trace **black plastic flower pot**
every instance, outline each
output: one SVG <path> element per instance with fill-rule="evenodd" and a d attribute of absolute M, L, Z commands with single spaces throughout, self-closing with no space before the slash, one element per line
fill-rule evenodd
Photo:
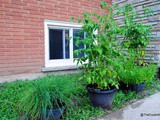
<path fill-rule="evenodd" d="M 46 109 L 46 120 L 56 120 L 60 119 L 60 118 L 62 115 L 65 109 L 65 107 L 61 107 L 63 108 L 55 109 Z"/>
<path fill-rule="evenodd" d="M 131 91 L 134 91 L 139 92 L 145 87 L 145 83 L 143 83 L 139 85 L 135 84 L 131 84 L 130 87 Z"/>
<path fill-rule="evenodd" d="M 125 91 L 126 90 L 130 90 L 130 89 L 129 85 L 124 83 L 125 82 L 120 81 L 119 84 L 119 90 Z"/>
<path fill-rule="evenodd" d="M 94 107 L 100 107 L 104 109 L 110 109 L 112 105 L 113 100 L 115 91 L 116 91 L 116 89 L 106 90 L 100 90 L 92 89 L 92 84 L 88 84 L 90 85 L 87 85 L 86 89 L 87 89 L 90 102 Z"/>
<path fill-rule="evenodd" d="M 41 117 L 40 116 L 41 120 L 59 120 L 61 117 L 66 107 L 65 103 L 61 102 L 58 100 L 58 107 L 55 106 L 53 102 L 53 108 L 49 108 L 48 106 L 45 112 L 46 112 L 45 116 L 44 113 L 42 110 Z"/>

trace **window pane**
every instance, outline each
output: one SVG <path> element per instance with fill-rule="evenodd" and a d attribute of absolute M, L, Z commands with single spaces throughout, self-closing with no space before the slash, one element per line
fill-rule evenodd
<path fill-rule="evenodd" d="M 51 29 L 49 29 L 49 45 L 50 59 L 63 59 L 63 39 L 62 34 L 63 36 L 63 30 Z"/>
<path fill-rule="evenodd" d="M 76 43 L 76 37 L 79 37 L 80 39 L 84 39 L 84 32 L 82 30 L 78 29 L 73 29 L 73 50 L 75 50 L 79 49 L 84 48 L 84 44 L 82 43 L 77 46 Z M 75 56 L 74 54 L 74 58 L 78 58 L 84 56 L 84 52 L 80 53 L 79 52 L 78 56 Z"/>
<path fill-rule="evenodd" d="M 70 54 L 69 49 L 70 49 L 69 44 L 69 39 L 68 41 L 69 37 L 69 30 L 65 30 L 65 58 L 68 59 L 70 58 Z"/>

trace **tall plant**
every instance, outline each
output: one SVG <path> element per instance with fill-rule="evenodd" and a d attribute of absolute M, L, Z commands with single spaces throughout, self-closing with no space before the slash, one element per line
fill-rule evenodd
<path fill-rule="evenodd" d="M 118 13 L 124 17 L 123 22 L 124 23 L 121 27 L 120 25 L 120 35 L 122 36 L 123 40 L 122 44 L 121 44 L 124 50 L 128 49 L 126 50 L 128 50 L 126 57 L 128 59 L 121 64 L 123 64 L 121 68 L 119 73 L 121 80 L 123 80 L 124 83 L 129 84 L 134 84 L 141 85 L 139 84 L 150 82 L 155 76 L 157 69 L 156 71 L 156 66 L 152 64 L 145 64 L 143 60 L 146 55 L 146 48 L 149 43 L 149 41 L 151 38 L 151 30 L 154 28 L 150 25 L 143 24 L 143 18 L 149 17 L 149 16 L 153 15 L 153 11 L 149 8 L 142 7 L 143 9 L 141 15 L 137 12 L 133 5 L 129 4 L 120 8 L 116 8 L 118 9 Z M 144 67 L 142 67 L 144 65 L 148 65 Z"/>
<path fill-rule="evenodd" d="M 79 61 L 77 63 L 82 65 L 81 68 L 85 68 L 83 75 L 84 79 L 86 79 L 87 80 L 89 84 L 94 84 L 98 85 L 96 89 L 110 89 L 111 86 L 118 88 L 118 83 L 117 79 L 118 79 L 117 73 L 117 69 L 120 67 L 117 60 L 121 57 L 121 52 L 119 46 L 118 48 L 119 41 L 117 40 L 117 36 L 119 28 L 119 26 L 115 23 L 113 10 L 115 6 L 110 7 L 104 2 L 102 2 L 100 6 L 102 9 L 106 9 L 108 13 L 108 14 L 101 15 L 94 13 L 88 13 L 84 12 L 83 15 L 84 19 L 82 20 L 78 19 L 78 23 L 79 22 L 83 23 L 82 29 L 86 34 L 85 38 L 82 40 L 77 39 L 76 44 L 77 42 L 77 46 L 82 43 L 86 46 L 86 48 L 80 49 L 74 51 L 74 55 L 82 52 L 86 53 L 84 54 L 86 55 L 79 58 L 75 60 Z M 95 31 L 99 33 L 95 34 Z"/>
<path fill-rule="evenodd" d="M 143 22 L 143 18 L 148 17 L 152 15 L 153 15 L 153 11 L 149 8 L 141 7 L 143 8 L 142 13 L 143 11 L 142 15 L 139 15 L 139 14 L 135 9 L 133 5 L 129 4 L 117 9 L 119 10 L 117 11 L 122 15 L 124 16 L 123 22 L 125 23 L 120 27 L 120 31 L 122 38 L 123 36 L 124 42 L 123 40 L 122 45 L 125 49 L 126 48 L 131 52 L 132 52 L 136 53 L 139 59 L 143 59 L 146 55 L 146 47 L 149 43 L 149 41 L 151 38 L 151 30 L 154 28 L 150 25 L 142 24 Z M 136 21 L 138 20 L 139 22 Z"/>

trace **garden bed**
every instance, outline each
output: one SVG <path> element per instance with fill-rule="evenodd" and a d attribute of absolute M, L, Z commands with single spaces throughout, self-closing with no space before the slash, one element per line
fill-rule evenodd
<path fill-rule="evenodd" d="M 73 75 L 53 76 L 55 79 L 74 80 L 79 83 L 80 87 L 79 88 L 81 92 L 77 93 L 78 95 L 77 100 L 73 100 L 74 104 L 75 104 L 73 108 L 72 106 L 70 109 L 69 104 L 64 114 L 62 119 L 74 120 L 81 119 L 87 119 L 85 120 L 92 119 L 96 119 L 96 118 L 110 113 L 136 101 L 143 98 L 153 94 L 160 90 L 160 80 L 158 79 L 153 80 L 152 82 L 147 84 L 144 90 L 137 94 L 137 93 L 129 91 L 122 92 L 121 90 L 117 91 L 115 94 L 113 105 L 112 109 L 107 111 L 99 108 L 95 108 L 92 106 L 91 106 L 87 96 L 87 92 L 84 87 L 85 87 L 85 81 L 79 79 L 81 76 L 81 74 L 73 74 Z M 19 119 L 18 107 L 18 103 L 22 96 L 23 96 L 23 92 L 29 89 L 34 84 L 35 80 L 31 81 L 17 81 L 9 83 L 4 83 L 0 84 L 0 94 L 1 92 L 0 99 L 0 118 L 1 120 L 5 120 L 10 119 L 15 120 Z M 41 79 L 46 79 L 46 77 L 45 77 Z"/>

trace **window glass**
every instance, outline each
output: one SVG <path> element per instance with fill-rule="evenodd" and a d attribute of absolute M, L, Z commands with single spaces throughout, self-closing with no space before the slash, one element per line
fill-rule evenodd
<path fill-rule="evenodd" d="M 49 48 L 50 56 L 50 60 L 55 59 L 69 59 L 70 57 L 70 53 L 69 48 L 70 50 L 69 43 L 69 30 L 65 30 L 61 29 L 63 30 L 57 29 L 49 29 Z"/>
<path fill-rule="evenodd" d="M 70 38 L 69 31 L 71 30 L 61 29 L 49 29 L 49 53 L 50 57 L 49 55 L 50 60 L 59 59 L 70 59 L 70 51 L 70 47 L 69 36 Z M 84 44 L 82 43 L 81 42 L 78 46 L 76 43 L 77 36 L 80 40 L 83 40 L 84 38 L 84 32 L 80 29 L 73 29 L 73 47 L 73 51 L 72 50 L 71 52 L 73 52 L 75 50 L 79 49 L 84 48 Z M 84 56 L 84 52 L 80 53 L 76 56 L 74 54 L 73 58 L 78 58 Z"/>
<path fill-rule="evenodd" d="M 84 48 L 84 44 L 82 43 L 81 43 L 78 45 L 76 45 L 76 39 L 78 36 L 80 40 L 84 39 L 84 32 L 80 29 L 73 29 L 73 50 L 75 50 L 79 49 Z M 78 58 L 84 56 L 84 52 L 82 52 L 77 55 L 79 56 L 75 56 L 74 54 L 74 58 Z"/>
<path fill-rule="evenodd" d="M 63 59 L 63 30 L 51 29 L 49 29 L 49 50 L 50 60 L 53 59 Z"/>
<path fill-rule="evenodd" d="M 70 50 L 69 42 L 68 38 L 69 40 L 69 30 L 65 30 L 65 58 L 68 59 L 70 58 L 70 53 L 69 48 Z"/>

